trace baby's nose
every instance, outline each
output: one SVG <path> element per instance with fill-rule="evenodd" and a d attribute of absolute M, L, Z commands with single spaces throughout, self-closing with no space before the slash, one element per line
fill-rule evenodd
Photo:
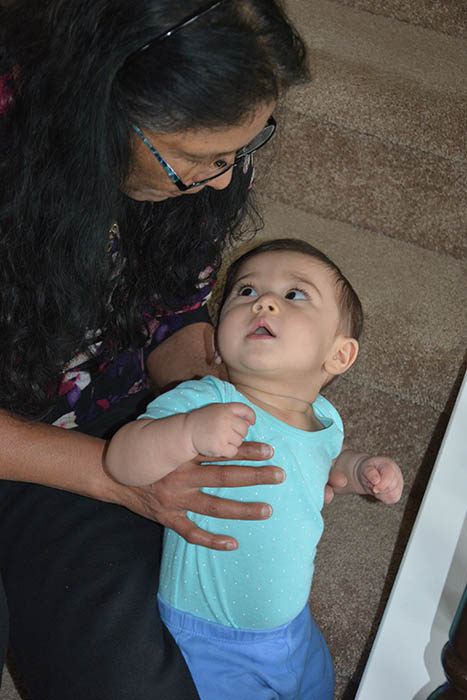
<path fill-rule="evenodd" d="M 271 313 L 277 313 L 279 309 L 278 303 L 274 295 L 270 294 L 263 294 L 254 301 L 253 306 L 253 312 L 267 311 Z"/>

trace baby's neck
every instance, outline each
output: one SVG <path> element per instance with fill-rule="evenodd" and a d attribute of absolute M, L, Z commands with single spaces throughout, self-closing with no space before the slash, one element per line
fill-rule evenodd
<path fill-rule="evenodd" d="M 314 399 L 308 401 L 304 399 L 272 392 L 247 384 L 236 382 L 235 388 L 253 403 L 261 408 L 268 413 L 291 426 L 308 431 L 315 431 L 323 429 L 323 425 L 319 422 L 314 413 L 312 405 Z"/>

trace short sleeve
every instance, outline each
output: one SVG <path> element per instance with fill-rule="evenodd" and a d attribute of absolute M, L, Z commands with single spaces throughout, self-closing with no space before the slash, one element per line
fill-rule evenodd
<path fill-rule="evenodd" d="M 313 404 L 313 409 L 316 416 L 325 428 L 329 428 L 327 434 L 328 438 L 327 443 L 327 448 L 331 459 L 335 458 L 341 453 L 344 437 L 344 428 L 342 420 L 338 412 L 332 404 L 323 396 L 319 395 Z"/>
<path fill-rule="evenodd" d="M 138 418 L 145 418 L 158 419 L 181 413 L 187 413 L 210 404 L 223 401 L 222 393 L 219 388 L 222 383 L 212 377 L 207 377 L 202 380 L 193 380 L 181 383 L 175 388 L 158 396 L 158 397 L 148 404 L 145 413 Z"/>
<path fill-rule="evenodd" d="M 313 409 L 318 418 L 322 420 L 325 425 L 331 421 L 335 424 L 339 431 L 343 433 L 344 429 L 343 423 L 339 413 L 329 401 L 321 395 L 319 395 L 313 404 Z"/>

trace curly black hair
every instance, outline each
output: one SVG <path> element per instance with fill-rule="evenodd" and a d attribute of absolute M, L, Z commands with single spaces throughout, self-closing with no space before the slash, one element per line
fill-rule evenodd
<path fill-rule="evenodd" d="M 68 361 L 98 339 L 100 350 L 110 357 L 124 349 L 141 347 L 146 338 L 141 309 L 149 303 L 175 308 L 194 293 L 200 271 L 218 263 L 227 239 L 244 234 L 249 210 L 248 189 L 251 174 L 235 168 L 231 185 L 223 192 L 206 187 L 197 194 L 154 203 L 131 201 L 121 189 L 129 171 L 133 122 L 154 132 L 177 132 L 197 128 L 228 128 L 241 123 L 261 106 L 276 100 L 289 86 L 307 78 L 305 46 L 289 22 L 279 0 L 226 0 L 169 38 L 153 41 L 156 37 L 200 8 L 199 0 L 43 0 L 17 0 L 0 10 L 0 75 L 15 70 L 14 101 L 0 120 L 0 407 L 31 416 L 48 403 Z M 116 220 L 120 229 L 119 258 L 125 261 L 115 279 L 108 249 L 109 229 Z"/>

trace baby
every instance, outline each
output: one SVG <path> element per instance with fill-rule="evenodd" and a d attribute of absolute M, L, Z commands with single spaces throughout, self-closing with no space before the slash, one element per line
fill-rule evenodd
<path fill-rule="evenodd" d="M 270 700 L 275 697 L 284 700 L 333 700 L 334 676 L 329 651 L 308 607 L 316 548 L 324 527 L 321 512 L 330 469 L 346 484 L 336 492 L 370 494 L 387 504 L 399 501 L 404 481 L 398 466 L 389 457 L 372 456 L 343 447 L 343 424 L 335 408 L 319 393 L 322 387 L 351 367 L 358 354 L 358 340 L 362 325 L 362 309 L 357 295 L 338 267 L 321 252 L 299 239 L 281 239 L 262 243 L 238 259 L 229 269 L 216 334 L 217 361 L 227 368 L 229 382 L 211 376 L 184 383 L 154 400 L 140 419 L 121 428 L 110 442 L 106 461 L 110 474 L 123 483 L 138 485 L 152 483 L 198 454 L 211 458 L 234 458 L 244 438 L 273 445 L 274 455 L 270 462 L 284 469 L 288 477 L 281 485 L 237 488 L 234 495 L 238 500 L 265 501 L 273 506 L 273 516 L 267 521 L 231 521 L 190 513 L 188 517 L 205 530 L 235 536 L 240 546 L 234 551 L 215 551 L 188 543 L 172 530 L 166 530 L 158 600 L 161 617 L 179 645 L 190 668 L 201 700 Z M 220 497 L 233 497 L 228 488 L 204 490 Z"/>

